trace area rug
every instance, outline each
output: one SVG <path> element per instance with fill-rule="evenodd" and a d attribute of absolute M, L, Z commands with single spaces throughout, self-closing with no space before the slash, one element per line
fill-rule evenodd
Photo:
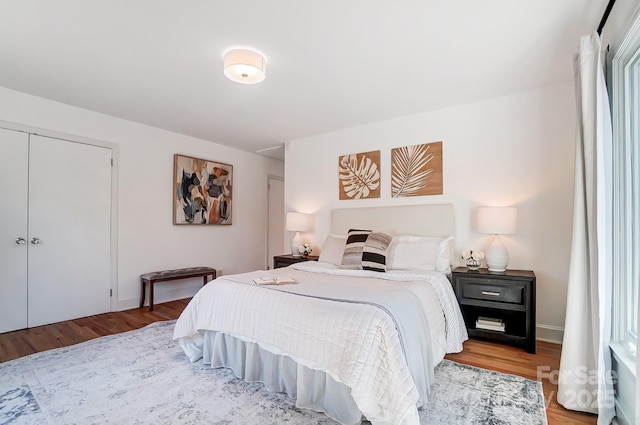
<path fill-rule="evenodd" d="M 92 340 L 76 345 L 35 354 L 0 364 L 0 424 L 68 425 L 73 424 L 201 424 L 234 425 L 256 424 L 319 425 L 337 423 L 320 413 L 295 407 L 295 401 L 283 394 L 270 392 L 259 383 L 248 383 L 236 378 L 229 369 L 212 369 L 201 362 L 190 364 L 176 342 L 172 340 L 174 321 L 155 323 L 139 330 Z M 528 424 L 547 424 L 541 383 L 524 378 L 476 368 L 444 360 L 438 367 L 430 404 L 420 414 L 421 424 Z"/>

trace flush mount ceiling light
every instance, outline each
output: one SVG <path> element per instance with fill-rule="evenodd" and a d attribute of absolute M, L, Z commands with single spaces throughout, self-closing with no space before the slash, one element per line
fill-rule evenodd
<path fill-rule="evenodd" d="M 235 82 L 243 84 L 255 84 L 264 80 L 265 76 L 265 69 L 266 63 L 264 57 L 260 54 L 254 51 L 246 49 L 236 49 L 225 52 L 224 59 L 224 73 L 226 77 Z"/>

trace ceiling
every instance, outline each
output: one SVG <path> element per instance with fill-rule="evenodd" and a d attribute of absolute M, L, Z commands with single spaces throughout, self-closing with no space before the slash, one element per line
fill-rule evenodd
<path fill-rule="evenodd" d="M 393 118 L 477 101 L 572 80 L 572 60 L 580 36 L 594 31 L 608 0 L 326 0 L 322 1 L 272 0 L 223 1 L 219 0 L 0 0 L 0 86 L 252 152 L 281 145 L 290 140 Z M 223 75 L 223 53 L 231 47 L 250 47 L 263 53 L 267 58 L 266 80 L 256 86 L 233 83 Z M 266 150 L 271 156 L 282 157 L 283 149 Z"/>

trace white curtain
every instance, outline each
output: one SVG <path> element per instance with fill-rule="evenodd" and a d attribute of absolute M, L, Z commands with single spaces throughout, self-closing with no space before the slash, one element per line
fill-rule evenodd
<path fill-rule="evenodd" d="M 595 33 L 581 38 L 579 51 L 575 65 L 577 108 L 577 128 L 572 246 L 564 337 L 560 364 L 558 402 L 570 410 L 598 413 L 598 425 L 609 425 L 615 413 L 615 408 L 611 374 L 611 358 L 609 344 L 611 334 L 612 294 L 611 267 L 612 263 L 611 164 L 611 152 L 612 136 L 610 112 L 601 56 L 601 41 L 599 35 Z"/>

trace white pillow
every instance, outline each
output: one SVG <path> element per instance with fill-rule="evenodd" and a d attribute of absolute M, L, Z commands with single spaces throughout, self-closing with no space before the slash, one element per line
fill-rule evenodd
<path fill-rule="evenodd" d="M 450 273 L 450 243 L 453 239 L 452 237 L 444 239 L 440 238 L 402 235 L 394 237 L 389 248 L 388 261 L 387 269 L 394 270 L 436 271 L 446 273 Z"/>
<path fill-rule="evenodd" d="M 436 262 L 436 271 L 448 274 L 451 273 L 451 255 L 453 244 L 454 237 L 447 237 L 449 238 L 442 239 L 439 245 L 438 255 Z"/>
<path fill-rule="evenodd" d="M 347 237 L 344 235 L 339 235 L 331 234 L 326 237 L 321 250 L 318 261 L 337 265 L 341 264 L 343 255 L 345 248 Z"/>

